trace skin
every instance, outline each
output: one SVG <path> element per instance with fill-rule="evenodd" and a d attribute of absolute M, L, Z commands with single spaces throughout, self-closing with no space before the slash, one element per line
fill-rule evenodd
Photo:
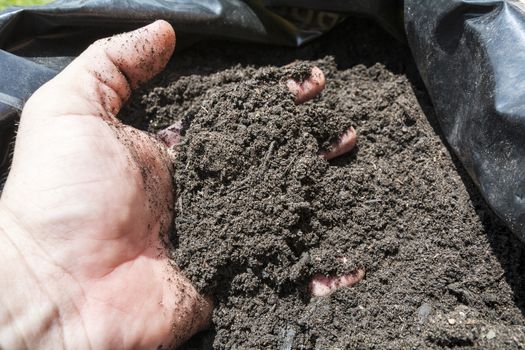
<path fill-rule="evenodd" d="M 354 273 L 348 274 L 341 276 L 327 276 L 319 274 L 313 276 L 309 284 L 309 290 L 312 296 L 319 297 L 324 297 L 329 295 L 336 291 L 337 289 L 345 287 L 350 287 L 358 283 L 363 279 L 365 275 L 365 271 L 362 269 L 357 269 Z"/>
<path fill-rule="evenodd" d="M 139 30 L 96 42 L 55 78 L 38 90 L 27 103 L 22 114 L 11 171 L 0 200 L 0 278 L 3 287 L 0 292 L 0 349 L 41 348 L 88 348 L 105 349 L 142 348 L 146 349 L 179 344 L 208 325 L 212 306 L 169 261 L 164 239 L 172 219 L 172 178 L 170 173 L 172 157 L 167 148 L 154 137 L 122 124 L 114 117 L 132 90 L 162 70 L 172 54 L 175 44 L 175 33 L 167 22 L 159 21 Z"/>
<path fill-rule="evenodd" d="M 168 22 L 158 21 L 151 25 L 130 33 L 97 41 L 55 78 L 40 88 L 27 103 L 21 117 L 12 167 L 0 200 L 0 284 L 5 287 L 0 289 L 0 349 L 74 348 L 117 349 L 129 348 L 146 349 L 176 346 L 209 324 L 213 304 L 208 299 L 200 295 L 179 270 L 169 262 L 166 237 L 172 218 L 173 194 L 171 168 L 174 153 L 165 145 L 179 141 L 170 139 L 178 127 L 156 137 L 121 124 L 115 117 L 132 90 L 162 70 L 174 51 L 175 34 Z M 303 103 L 317 95 L 324 86 L 324 76 L 320 70 L 304 82 L 298 82 L 295 90 L 289 87 L 297 103 Z M 312 283 L 318 281 L 324 293 L 357 281 L 349 275 L 336 277 L 314 276 Z M 355 142 L 355 131 L 342 136 L 341 141 L 321 156 L 329 159 L 351 148 Z M 361 276 L 358 270 L 353 276 Z"/>

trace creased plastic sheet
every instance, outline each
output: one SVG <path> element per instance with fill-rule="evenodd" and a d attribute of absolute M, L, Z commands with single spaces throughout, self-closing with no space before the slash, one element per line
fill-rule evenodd
<path fill-rule="evenodd" d="M 492 208 L 521 239 L 525 241 L 525 9 L 523 1 L 489 1 L 407 0 L 405 4 L 406 29 L 410 46 L 433 103 L 444 135 Z"/>

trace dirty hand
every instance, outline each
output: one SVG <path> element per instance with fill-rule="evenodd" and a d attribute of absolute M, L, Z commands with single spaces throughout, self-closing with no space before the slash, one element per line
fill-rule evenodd
<path fill-rule="evenodd" d="M 98 349 L 155 348 L 161 345 L 176 345 L 207 325 L 211 306 L 169 261 L 165 247 L 165 237 L 172 219 L 172 177 L 170 173 L 170 153 L 150 135 L 121 124 L 115 117 L 133 88 L 148 80 L 165 66 L 174 49 L 175 35 L 169 23 L 159 21 L 136 31 L 96 42 L 55 78 L 38 90 L 27 103 L 22 114 L 11 171 L 0 201 L 0 348 L 94 348 Z"/>

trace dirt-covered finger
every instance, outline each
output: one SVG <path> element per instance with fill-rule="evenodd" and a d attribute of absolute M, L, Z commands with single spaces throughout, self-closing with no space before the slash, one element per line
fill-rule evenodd
<path fill-rule="evenodd" d="M 171 149 L 177 145 L 181 142 L 181 137 L 182 123 L 179 121 L 158 132 L 157 135 L 158 139 L 164 143 L 167 147 Z"/>
<path fill-rule="evenodd" d="M 157 21 L 152 24 L 134 31 L 99 40 L 88 48 L 58 75 L 40 88 L 27 103 L 22 118 L 37 118 L 42 119 L 65 115 L 74 116 L 99 116 L 108 121 L 114 123 L 118 122 L 115 117 L 121 109 L 122 105 L 129 97 L 133 89 L 150 79 L 162 70 L 172 55 L 175 45 L 175 33 L 170 24 L 164 21 Z"/>
<path fill-rule="evenodd" d="M 312 99 L 320 93 L 325 87 L 326 83 L 325 76 L 321 69 L 316 66 L 312 67 L 310 76 L 305 79 L 301 81 L 291 78 L 286 81 L 286 84 L 289 91 L 292 94 L 295 104 L 300 104 Z"/>
<path fill-rule="evenodd" d="M 356 284 L 360 282 L 364 277 L 365 273 L 364 269 L 358 269 L 353 273 L 340 276 L 327 276 L 320 274 L 313 276 L 309 284 L 309 290 L 311 295 L 318 297 L 327 296 L 336 291 L 337 289 L 345 287 L 351 287 Z"/>
<path fill-rule="evenodd" d="M 330 160 L 337 157 L 342 155 L 352 150 L 355 146 L 357 142 L 357 134 L 354 128 L 351 127 L 341 135 L 338 140 L 331 145 L 330 149 L 321 153 L 321 156 L 327 160 Z"/>

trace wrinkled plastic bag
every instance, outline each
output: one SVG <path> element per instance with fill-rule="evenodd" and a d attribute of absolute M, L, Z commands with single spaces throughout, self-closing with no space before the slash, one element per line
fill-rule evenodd
<path fill-rule="evenodd" d="M 510 1 L 491 1 L 407 0 L 405 6 L 405 22 L 409 44 L 434 106 L 443 134 L 491 207 L 520 238 L 525 242 L 525 2 L 520 0 Z"/>
<path fill-rule="evenodd" d="M 61 1 L 35 8 L 10 10 L 0 14 L 0 147 L 0 174 L 6 174 L 9 161 L 10 144 L 16 128 L 15 124 L 24 101 L 42 84 L 51 78 L 95 39 L 136 28 L 160 18 L 170 21 L 178 31 L 178 48 L 208 37 L 281 45 L 299 46 L 321 35 L 349 16 L 356 15 L 372 17 L 397 39 L 403 40 L 405 35 L 433 103 L 444 135 L 491 207 L 520 238 L 525 242 L 525 140 L 525 87 L 525 17 L 525 6 L 523 0 L 489 1 L 461 0 L 393 0 L 167 0 L 132 1 L 74 0 Z"/>

